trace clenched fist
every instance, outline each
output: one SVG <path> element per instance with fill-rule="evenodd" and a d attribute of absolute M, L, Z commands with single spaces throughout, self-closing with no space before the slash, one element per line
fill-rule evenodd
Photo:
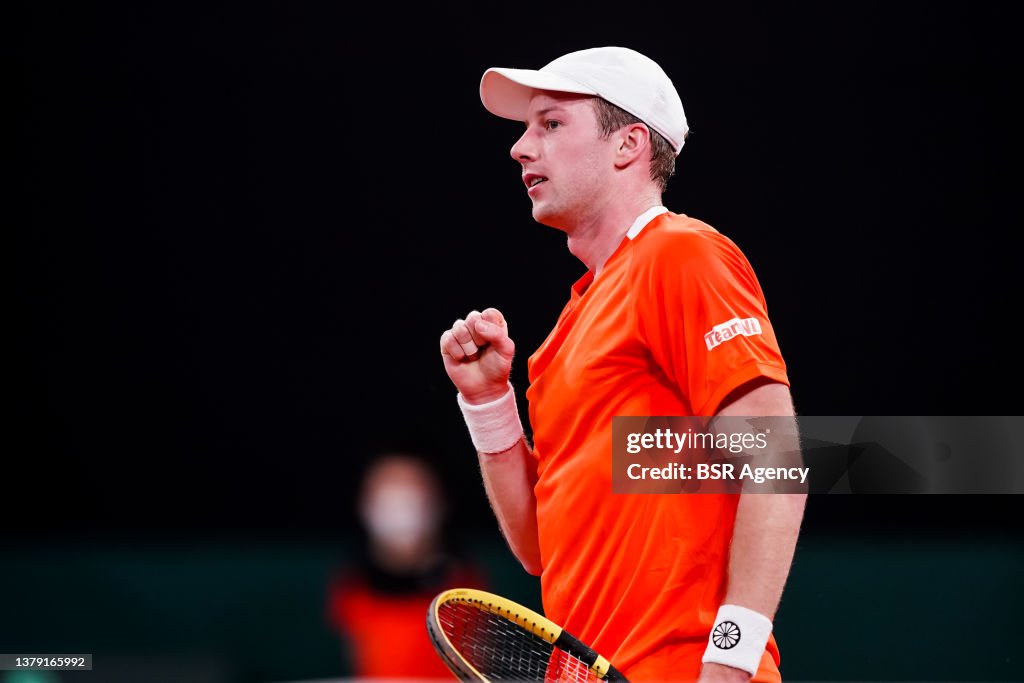
<path fill-rule="evenodd" d="M 456 320 L 452 327 L 440 336 L 440 349 L 446 372 L 467 404 L 481 404 L 495 400 L 506 394 L 515 346 L 508 333 L 507 323 L 498 309 L 488 308 L 482 312 L 472 311 L 463 319 Z"/>

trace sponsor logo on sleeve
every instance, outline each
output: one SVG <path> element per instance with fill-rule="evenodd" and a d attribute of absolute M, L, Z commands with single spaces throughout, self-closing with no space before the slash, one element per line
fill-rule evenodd
<path fill-rule="evenodd" d="M 703 336 L 709 351 L 717 346 L 738 336 L 752 336 L 762 334 L 762 329 L 757 319 L 752 317 L 744 319 L 735 318 L 715 326 Z"/>

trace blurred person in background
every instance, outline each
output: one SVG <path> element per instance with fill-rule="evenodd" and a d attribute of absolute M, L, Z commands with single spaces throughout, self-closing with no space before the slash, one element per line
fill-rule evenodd
<path fill-rule="evenodd" d="M 373 460 L 362 479 L 357 511 L 367 538 L 361 556 L 351 566 L 341 569 L 331 580 L 328 593 L 328 620 L 346 642 L 351 656 L 352 674 L 359 678 L 385 678 L 452 679 L 452 675 L 433 649 L 424 626 L 427 609 L 438 592 L 454 587 L 483 587 L 482 570 L 469 562 L 456 558 L 447 546 L 442 532 L 446 506 L 440 480 L 424 458 L 409 453 L 387 453 Z"/>

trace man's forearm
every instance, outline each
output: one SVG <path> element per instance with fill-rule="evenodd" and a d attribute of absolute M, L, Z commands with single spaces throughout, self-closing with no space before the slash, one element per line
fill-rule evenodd
<path fill-rule="evenodd" d="M 485 490 L 502 532 L 510 547 L 528 573 L 539 576 L 542 568 L 540 557 L 534 488 L 536 481 L 536 466 L 530 447 L 524 437 L 511 449 L 499 454 L 478 453 Z"/>
<path fill-rule="evenodd" d="M 729 577 L 725 603 L 746 607 L 773 619 L 792 563 L 807 494 L 765 494 L 745 493 L 740 496 L 736 517 L 729 561 Z"/>
<path fill-rule="evenodd" d="M 806 500 L 806 493 L 748 493 L 741 493 L 735 520 L 728 567 L 728 583 L 725 603 L 738 605 L 755 611 L 771 619 L 777 609 L 793 558 Z M 759 455 L 759 464 L 798 465 L 802 462 L 796 417 L 788 387 L 777 383 L 768 383 L 744 392 L 720 410 L 718 415 L 726 417 L 772 416 L 772 449 Z M 734 429 L 738 422 L 729 422 Z"/>
<path fill-rule="evenodd" d="M 727 588 L 723 604 L 743 607 L 763 615 L 770 621 L 774 619 L 791 566 L 806 500 L 806 493 L 751 493 L 740 494 L 733 530 L 733 536 L 729 555 Z M 701 673 L 701 683 L 743 683 L 750 680 L 750 670 L 739 661 L 733 662 L 714 658 L 722 655 L 720 650 L 710 650 L 713 657 L 705 663 Z M 756 622 L 751 623 L 755 627 L 751 632 L 756 634 Z"/>

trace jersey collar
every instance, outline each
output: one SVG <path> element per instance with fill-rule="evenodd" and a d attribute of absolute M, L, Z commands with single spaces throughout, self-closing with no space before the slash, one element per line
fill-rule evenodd
<path fill-rule="evenodd" d="M 655 217 L 668 212 L 668 209 L 664 206 L 656 206 L 649 209 L 636 218 L 632 225 L 625 235 L 631 240 L 635 238 Z"/>
<path fill-rule="evenodd" d="M 656 206 L 647 210 L 636 218 L 626 235 L 631 242 L 654 218 L 670 211 L 664 206 Z M 573 301 L 580 298 L 586 291 L 595 279 L 593 271 L 589 270 L 575 282 L 571 289 Z M 613 260 L 618 253 L 622 251 L 627 241 L 623 240 L 616 250 L 605 263 L 605 268 Z"/>

